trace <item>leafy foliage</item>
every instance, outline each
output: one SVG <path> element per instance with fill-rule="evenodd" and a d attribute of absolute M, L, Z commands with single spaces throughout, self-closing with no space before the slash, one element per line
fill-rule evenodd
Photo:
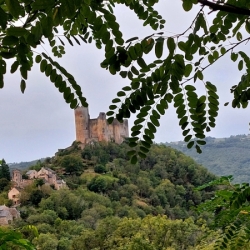
<path fill-rule="evenodd" d="M 0 178 L 4 178 L 8 180 L 9 182 L 10 180 L 10 172 L 9 167 L 6 163 L 4 159 L 3 158 L 0 162 Z"/>
<path fill-rule="evenodd" d="M 0 249 L 22 249 L 31 250 L 35 250 L 34 246 L 27 240 L 23 238 L 21 233 L 20 232 L 16 232 L 12 230 L 4 229 L 0 228 Z"/>
<path fill-rule="evenodd" d="M 105 52 L 105 58 L 100 65 L 112 74 L 118 73 L 129 80 L 130 84 L 122 88 L 112 102 L 107 113 L 110 123 L 115 117 L 120 121 L 131 116 L 131 114 L 136 114 L 129 145 L 135 149 L 129 151 L 132 162 L 136 164 L 138 157 L 145 158 L 153 142 L 155 133 L 160 124 L 160 117 L 165 115 L 170 103 L 174 104 L 183 136 L 188 148 L 195 147 L 197 152 L 201 152 L 201 145 L 205 144 L 205 133 L 215 127 L 219 108 L 219 98 L 216 85 L 204 77 L 205 70 L 227 54 L 231 54 L 231 60 L 236 63 L 239 71 L 243 71 L 242 76 L 238 83 L 230 88 L 233 95 L 232 107 L 247 107 L 249 98 L 249 75 L 250 61 L 248 55 L 242 51 L 236 49 L 249 40 L 249 5 L 245 0 L 238 1 L 230 0 L 226 1 L 188 0 L 183 1 L 183 11 L 190 11 L 194 5 L 202 5 L 188 29 L 181 33 L 171 36 L 167 36 L 159 30 L 164 28 L 165 21 L 153 7 L 159 0 L 146 1 L 114 0 L 110 1 L 86 0 L 80 0 L 68 1 L 64 0 L 42 1 L 21 0 L 19 1 L 0 1 L 0 44 L 0 87 L 4 87 L 4 76 L 6 72 L 7 60 L 12 58 L 11 73 L 19 71 L 21 92 L 25 92 L 28 73 L 32 68 L 35 61 L 40 67 L 40 71 L 46 75 L 55 86 L 62 93 L 65 100 L 73 109 L 79 105 L 87 106 L 86 98 L 82 95 L 82 91 L 72 75 L 54 59 L 59 58 L 65 53 L 65 44 L 68 43 L 73 46 L 94 41 L 98 49 L 103 48 Z M 118 3 L 130 8 L 142 21 L 144 26 L 148 25 L 156 32 L 144 38 L 134 37 L 124 41 L 122 32 L 113 10 Z M 46 54 L 33 51 L 45 41 L 49 43 L 54 58 Z M 216 12 L 212 26 L 208 25 L 205 10 L 207 6 Z M 204 87 L 203 94 L 198 94 L 193 84 L 198 82 L 202 83 Z M 148 55 L 152 55 L 153 60 L 149 61 Z M 21 25 L 19 19 L 23 21 Z"/>
<path fill-rule="evenodd" d="M 249 239 L 249 227 L 250 227 L 249 223 L 250 203 L 249 205 L 250 195 L 250 188 L 248 183 L 238 184 L 232 184 L 233 176 L 229 176 L 223 177 L 215 181 L 213 181 L 198 188 L 199 190 L 216 185 L 221 187 L 216 192 L 214 198 L 204 203 L 199 205 L 199 211 L 209 211 L 213 212 L 215 217 L 214 224 L 214 228 L 218 228 L 222 230 L 222 233 L 218 239 L 216 240 L 215 249 L 249 249 L 250 244 Z"/>

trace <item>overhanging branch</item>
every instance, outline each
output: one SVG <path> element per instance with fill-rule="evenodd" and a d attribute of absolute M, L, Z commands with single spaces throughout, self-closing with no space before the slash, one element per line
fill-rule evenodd
<path fill-rule="evenodd" d="M 237 14 L 250 16 L 250 10 L 227 4 L 220 4 L 218 3 L 205 0 L 198 0 L 198 2 L 205 6 L 209 6 L 213 11 L 225 11 L 225 12 Z"/>

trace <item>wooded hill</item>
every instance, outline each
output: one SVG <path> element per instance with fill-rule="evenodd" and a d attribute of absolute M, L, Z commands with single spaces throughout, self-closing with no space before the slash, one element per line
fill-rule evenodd
<path fill-rule="evenodd" d="M 75 142 L 69 149 L 61 150 L 55 157 L 49 158 L 31 167 L 31 169 L 39 169 L 43 166 L 53 169 L 67 182 L 69 189 L 54 190 L 48 186 L 40 186 L 35 183 L 23 191 L 21 198 L 21 209 L 22 220 L 16 222 L 14 227 L 23 228 L 22 233 L 34 243 L 36 247 L 42 250 L 48 249 L 52 250 L 89 249 L 111 249 L 167 249 L 194 249 L 206 241 L 206 245 L 212 242 L 212 238 L 206 238 L 209 230 L 206 225 L 212 218 L 206 213 L 199 215 L 194 208 L 206 199 L 210 199 L 213 193 L 211 188 L 201 191 L 193 189 L 216 178 L 203 167 L 194 162 L 194 160 L 180 152 L 164 145 L 153 145 L 149 153 L 145 159 L 141 160 L 135 165 L 131 165 L 126 153 L 129 148 L 127 144 L 117 145 L 113 143 L 96 143 L 86 146 L 84 150 L 79 149 Z M 25 226 L 32 224 L 37 227 L 40 236 L 36 237 Z"/>
<path fill-rule="evenodd" d="M 242 182 L 250 183 L 250 174 L 249 170 L 250 162 L 250 136 L 244 135 L 238 135 L 236 136 L 232 136 L 228 138 L 218 138 L 206 137 L 206 145 L 202 146 L 202 153 L 198 154 L 194 149 L 189 149 L 186 147 L 186 143 L 181 141 L 172 143 L 166 143 L 167 146 L 170 146 L 181 151 L 187 155 L 191 156 L 195 161 L 201 164 L 205 167 L 211 172 L 219 176 L 233 175 L 235 183 L 244 183 Z"/>

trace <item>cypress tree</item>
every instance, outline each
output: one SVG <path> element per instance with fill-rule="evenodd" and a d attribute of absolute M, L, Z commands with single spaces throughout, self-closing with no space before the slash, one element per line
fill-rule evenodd
<path fill-rule="evenodd" d="M 4 178 L 10 181 L 11 180 L 9 167 L 8 164 L 7 165 L 5 161 L 3 158 L 1 162 L 0 160 L 0 179 L 3 178 Z"/>

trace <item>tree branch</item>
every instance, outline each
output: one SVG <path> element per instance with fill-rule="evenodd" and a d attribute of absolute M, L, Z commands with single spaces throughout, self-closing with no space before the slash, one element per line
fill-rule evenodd
<path fill-rule="evenodd" d="M 213 11 L 224 11 L 230 13 L 244 15 L 250 16 L 250 10 L 248 9 L 238 7 L 233 5 L 225 4 L 221 4 L 205 0 L 198 0 L 198 2 L 205 6 L 209 6 Z"/>

